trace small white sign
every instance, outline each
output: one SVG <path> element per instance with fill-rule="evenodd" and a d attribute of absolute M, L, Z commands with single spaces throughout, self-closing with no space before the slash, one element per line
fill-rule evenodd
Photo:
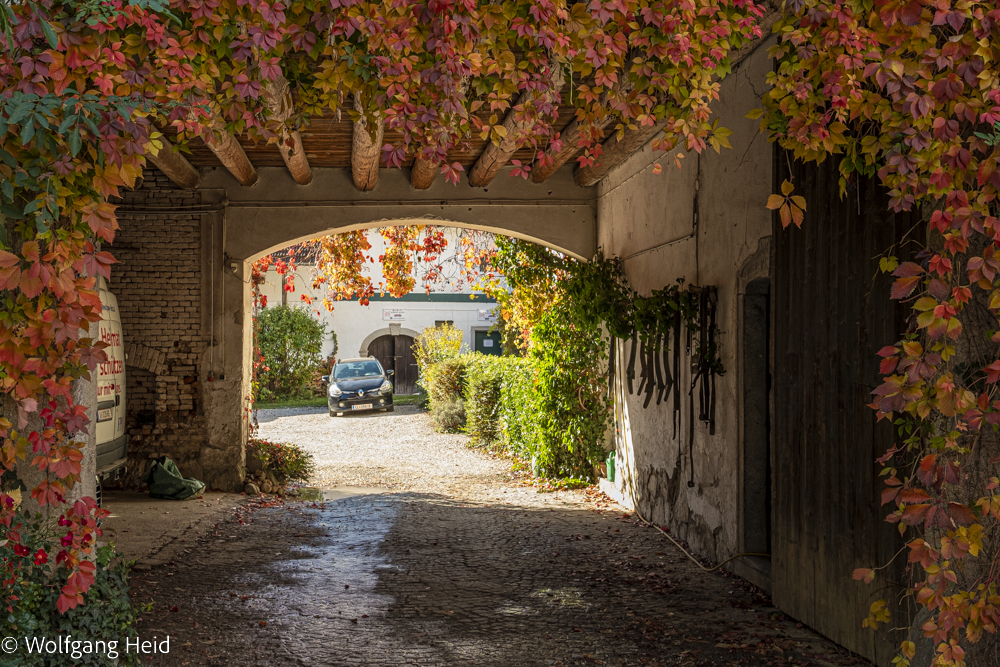
<path fill-rule="evenodd" d="M 486 348 L 490 348 L 494 347 L 494 340 L 492 339 L 487 338 L 483 340 L 483 347 Z"/>
<path fill-rule="evenodd" d="M 406 311 L 402 309 L 383 309 L 383 321 L 401 321 L 405 320 L 405 315 Z"/>
<path fill-rule="evenodd" d="M 478 312 L 478 320 L 491 322 L 496 320 L 494 311 L 491 309 L 479 309 Z"/>

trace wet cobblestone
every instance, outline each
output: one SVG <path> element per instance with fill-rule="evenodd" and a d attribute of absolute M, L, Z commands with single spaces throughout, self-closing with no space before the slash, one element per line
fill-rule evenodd
<path fill-rule="evenodd" d="M 761 593 L 732 575 L 701 572 L 662 536 L 621 510 L 588 501 L 584 493 L 543 494 L 496 479 L 468 482 L 468 494 L 368 491 L 316 503 L 250 507 L 197 544 L 188 558 L 137 575 L 133 599 L 154 604 L 141 623 L 141 636 L 171 634 L 171 654 L 150 659 L 149 664 L 254 667 L 268 665 L 482 665 L 486 666 L 655 665 L 856 665 L 865 663 L 779 613 Z"/>

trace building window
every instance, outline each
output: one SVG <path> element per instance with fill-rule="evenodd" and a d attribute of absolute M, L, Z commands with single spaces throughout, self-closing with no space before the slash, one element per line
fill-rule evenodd
<path fill-rule="evenodd" d="M 446 325 L 451 326 L 455 325 L 453 320 L 437 320 L 439 321 L 435 321 L 435 327 L 441 327 Z"/>

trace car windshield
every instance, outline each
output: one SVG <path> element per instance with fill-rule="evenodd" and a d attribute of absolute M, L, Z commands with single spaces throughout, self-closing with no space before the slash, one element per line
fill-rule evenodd
<path fill-rule="evenodd" d="M 375 377 L 383 375 L 382 370 L 378 362 L 374 360 L 351 362 L 336 364 L 334 371 L 334 379 L 341 380 L 369 377 Z"/>

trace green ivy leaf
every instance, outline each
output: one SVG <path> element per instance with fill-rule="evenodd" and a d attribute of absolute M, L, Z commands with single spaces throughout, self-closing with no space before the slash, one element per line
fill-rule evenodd
<path fill-rule="evenodd" d="M 77 156 L 82 146 L 81 136 L 78 128 L 74 128 L 74 130 L 69 134 L 68 143 L 73 158 Z"/>
<path fill-rule="evenodd" d="M 56 49 L 58 46 L 58 37 L 48 21 L 41 20 L 40 22 L 42 29 L 44 35 L 51 49 Z"/>

